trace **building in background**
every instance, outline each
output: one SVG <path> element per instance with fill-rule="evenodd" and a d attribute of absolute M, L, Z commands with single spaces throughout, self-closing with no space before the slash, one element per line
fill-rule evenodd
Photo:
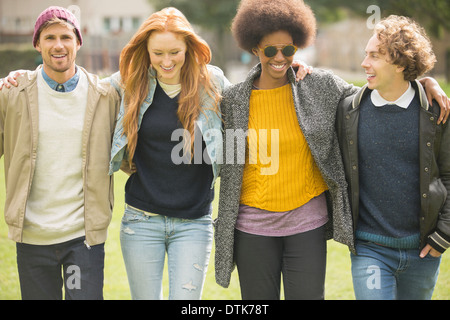
<path fill-rule="evenodd" d="M 9 0 L 0 0 L 0 51 L 10 50 L 27 51 L 34 50 L 31 45 L 35 22 L 39 14 L 48 7 L 54 5 L 68 8 L 79 18 L 83 34 L 83 45 L 78 55 L 77 62 L 93 73 L 108 74 L 118 70 L 119 55 L 122 49 L 144 20 L 154 11 L 148 0 L 130 0 L 122 1 L 100 0 Z M 0 76 L 7 71 L 1 69 L 0 62 Z M 14 69 L 15 64 L 6 66 Z"/>
<path fill-rule="evenodd" d="M 108 75 L 118 70 L 120 52 L 141 24 L 154 10 L 149 0 L 0 0 L 0 78 L 11 70 L 22 69 L 33 69 L 39 63 L 40 55 L 32 48 L 31 40 L 36 19 L 47 6 L 56 5 L 68 8 L 74 12 L 80 20 L 84 41 L 83 46 L 78 55 L 77 63 L 94 73 Z M 364 81 L 365 75 L 360 65 L 363 59 L 365 46 L 373 31 L 366 27 L 366 20 L 362 18 L 351 18 L 332 24 L 319 25 L 319 28 L 315 45 L 297 54 L 295 58 L 304 59 L 308 63 L 316 67 L 323 67 L 331 69 L 340 76 L 349 81 Z M 230 34 L 226 38 L 226 66 L 222 66 L 226 72 L 227 77 L 234 83 L 244 79 L 249 69 L 257 63 L 255 57 L 240 50 Z M 439 60 L 431 74 L 436 77 L 443 78 L 447 69 L 445 65 L 450 64 L 450 52 L 448 48 L 450 34 L 440 40 L 432 39 L 435 53 Z M 205 28 L 193 27 L 211 45 L 213 53 L 218 40 L 215 34 Z"/>

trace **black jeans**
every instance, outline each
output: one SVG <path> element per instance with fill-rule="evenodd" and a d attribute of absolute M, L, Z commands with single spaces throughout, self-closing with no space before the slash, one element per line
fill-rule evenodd
<path fill-rule="evenodd" d="M 103 299 L 104 262 L 104 244 L 88 247 L 84 243 L 84 237 L 53 245 L 34 245 L 19 243 L 16 244 L 18 269 L 22 299 L 27 300 L 62 300 L 63 294 L 62 292 L 63 284 L 65 289 L 65 300 L 99 300 Z"/>
<path fill-rule="evenodd" d="M 270 237 L 254 235 L 242 232 L 238 230 L 235 231 L 235 244 L 234 253 L 240 281 L 242 300 L 280 300 L 280 292 L 281 274 L 283 278 L 285 300 L 324 300 L 324 287 L 326 268 L 326 249 L 325 228 L 321 227 L 314 230 L 292 236 L 280 237 Z"/>

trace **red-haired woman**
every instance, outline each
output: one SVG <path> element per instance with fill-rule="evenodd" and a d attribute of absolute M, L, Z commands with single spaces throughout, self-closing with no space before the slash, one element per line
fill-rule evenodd
<path fill-rule="evenodd" d="M 212 245 L 213 232 L 211 212 L 211 203 L 214 197 L 214 183 L 219 171 L 217 156 L 222 154 L 221 121 L 219 105 L 222 90 L 228 83 L 221 70 L 208 65 L 211 59 L 211 51 L 206 42 L 197 35 L 181 12 L 174 8 L 167 8 L 151 15 L 143 24 L 122 52 L 120 62 L 120 73 L 113 75 L 112 82 L 122 94 L 122 104 L 114 136 L 111 165 L 111 173 L 118 170 L 121 166 L 131 174 L 125 186 L 125 210 L 121 228 L 121 245 L 133 299 L 162 299 L 162 284 L 164 261 L 167 253 L 170 286 L 169 299 L 200 299 Z"/>

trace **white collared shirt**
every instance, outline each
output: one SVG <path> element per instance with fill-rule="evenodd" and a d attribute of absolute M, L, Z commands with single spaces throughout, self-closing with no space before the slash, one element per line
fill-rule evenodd
<path fill-rule="evenodd" d="M 415 96 L 415 91 L 413 87 L 412 88 L 411 83 L 409 83 L 409 87 L 403 95 L 395 101 L 388 101 L 381 96 L 377 90 L 373 90 L 371 94 L 371 98 L 372 102 L 376 107 L 380 107 L 386 105 L 396 105 L 406 110 L 411 103 Z"/>

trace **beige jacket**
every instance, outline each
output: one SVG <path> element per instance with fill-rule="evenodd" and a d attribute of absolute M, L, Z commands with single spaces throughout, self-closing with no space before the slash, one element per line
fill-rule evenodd
<path fill-rule="evenodd" d="M 6 186 L 5 213 L 5 219 L 9 229 L 9 238 L 16 242 L 22 242 L 22 237 L 26 204 L 33 179 L 37 153 L 38 131 L 38 105 L 37 72 L 41 72 L 41 66 L 34 71 L 29 71 L 18 79 L 19 86 L 0 91 L 0 156 L 4 156 L 4 166 Z M 83 164 L 83 180 L 85 200 L 85 226 L 87 245 L 95 245 L 105 242 L 107 235 L 107 229 L 111 220 L 113 204 L 113 177 L 108 174 L 110 153 L 115 124 L 120 104 L 120 98 L 118 94 L 108 81 L 101 81 L 97 76 L 87 73 L 85 69 L 79 68 L 87 75 L 89 84 L 87 106 L 83 134 L 82 148 Z"/>

